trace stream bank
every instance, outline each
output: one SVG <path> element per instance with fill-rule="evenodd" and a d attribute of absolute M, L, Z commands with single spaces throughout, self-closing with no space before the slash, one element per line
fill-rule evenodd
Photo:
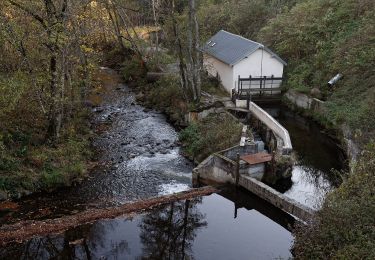
<path fill-rule="evenodd" d="M 360 146 L 353 136 L 352 130 L 345 123 L 340 126 L 332 126 L 332 122 L 327 122 L 326 116 L 324 115 L 326 112 L 326 106 L 325 101 L 319 100 L 321 99 L 314 98 L 302 93 L 300 93 L 294 90 L 288 90 L 284 96 L 284 104 L 288 106 L 292 110 L 302 114 L 306 117 L 316 121 L 327 129 L 330 129 L 332 138 L 338 139 L 336 142 L 341 144 L 341 149 L 346 152 L 346 156 L 349 160 L 349 166 L 350 166 L 357 161 L 361 150 Z"/>
<path fill-rule="evenodd" d="M 293 240 L 291 231 L 294 221 L 292 217 L 251 194 L 239 190 L 235 192 L 222 193 L 196 199 L 176 202 L 139 216 L 97 221 L 93 224 L 81 225 L 62 234 L 37 237 L 22 244 L 12 244 L 0 250 L 0 257 L 6 259 L 17 257 L 48 258 L 57 257 L 74 258 L 109 258 L 114 257 L 125 258 L 169 256 L 194 256 L 200 259 L 210 259 L 213 255 L 217 259 L 246 259 L 250 258 L 265 259 L 281 257 L 290 259 Z M 2 218 L 3 223 L 13 223 L 21 220 L 39 220 L 52 219 L 81 212 L 86 209 L 121 205 L 131 201 L 190 188 L 193 164 L 181 155 L 176 131 L 167 121 L 163 114 L 137 104 L 134 93 L 125 85 L 114 71 L 103 69 L 103 81 L 112 86 L 109 92 L 101 97 L 101 105 L 95 108 L 95 120 L 102 126 L 99 136 L 93 144 L 102 150 L 100 161 L 106 166 L 91 174 L 91 178 L 77 187 L 61 190 L 52 194 L 40 194 L 18 201 L 18 209 Z"/>
<path fill-rule="evenodd" d="M 191 188 L 191 172 L 194 164 L 181 155 L 177 132 L 167 121 L 165 116 L 159 112 L 142 107 L 136 102 L 134 93 L 123 83 L 121 77 L 114 71 L 103 67 L 99 72 L 103 90 L 91 99 L 98 101 L 93 110 L 93 123 L 98 133 L 97 137 L 93 140 L 93 145 L 100 153 L 98 160 L 99 167 L 95 168 L 88 178 L 76 186 L 59 189 L 51 193 L 39 193 L 14 201 L 11 206 L 0 214 L 0 224 L 13 223 L 22 220 L 26 220 L 54 218 L 76 213 L 89 208 L 98 208 L 119 205 L 132 201 L 185 190 Z"/>

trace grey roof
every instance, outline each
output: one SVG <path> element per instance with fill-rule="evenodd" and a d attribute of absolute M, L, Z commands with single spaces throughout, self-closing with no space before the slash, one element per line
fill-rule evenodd
<path fill-rule="evenodd" d="M 221 30 L 210 39 L 209 39 L 202 49 L 202 51 L 231 66 L 234 65 L 243 59 L 249 56 L 257 50 L 259 49 L 263 49 L 269 53 L 275 58 L 285 65 L 288 64 L 269 49 L 263 45 L 257 42 L 250 40 L 238 35 L 233 34 L 223 30 Z"/>

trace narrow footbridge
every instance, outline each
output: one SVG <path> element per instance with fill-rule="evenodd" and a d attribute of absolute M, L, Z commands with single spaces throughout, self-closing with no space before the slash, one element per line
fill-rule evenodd
<path fill-rule="evenodd" d="M 233 91 L 232 95 L 233 101 L 238 100 L 246 100 L 260 102 L 271 101 L 276 100 L 280 100 L 282 95 L 281 85 L 283 78 L 281 77 L 276 77 L 272 76 L 270 77 L 263 76 L 265 77 L 253 77 L 249 76 L 249 78 L 241 78 L 239 75 L 237 82 L 237 88 Z"/>

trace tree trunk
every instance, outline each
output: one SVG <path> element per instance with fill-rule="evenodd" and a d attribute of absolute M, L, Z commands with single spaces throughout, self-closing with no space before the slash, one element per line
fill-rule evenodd
<path fill-rule="evenodd" d="M 186 200 L 185 203 L 185 211 L 183 225 L 183 231 L 182 245 L 181 252 L 181 257 L 180 259 L 184 260 L 185 258 L 185 249 L 187 236 L 188 218 L 189 212 L 190 200 Z"/>
<path fill-rule="evenodd" d="M 108 2 L 106 1 L 105 3 L 106 9 L 112 23 L 117 40 L 120 47 L 123 52 L 127 51 L 126 50 L 126 48 L 123 42 L 123 41 L 119 25 L 115 10 L 114 9 L 112 14 L 112 9 Z"/>
<path fill-rule="evenodd" d="M 195 0 L 189 0 L 189 47 L 190 69 L 190 83 L 192 90 L 193 96 L 193 100 L 198 103 L 200 101 L 201 91 L 200 67 L 199 56 L 199 29 L 197 20 L 196 15 L 196 5 Z"/>
<path fill-rule="evenodd" d="M 160 32 L 156 31 L 155 36 L 155 61 L 157 66 L 159 66 L 159 33 Z M 158 5 L 158 0 L 152 0 L 152 6 L 153 12 L 154 24 L 157 29 L 159 26 L 157 13 L 156 8 L 157 8 L 156 5 Z"/>
<path fill-rule="evenodd" d="M 57 139 L 57 127 L 58 123 L 57 118 L 57 100 L 56 100 L 58 85 L 58 81 L 57 60 L 57 52 L 55 52 L 51 54 L 50 61 L 50 95 L 51 101 L 49 111 L 48 122 L 47 137 L 52 143 L 56 141 Z"/>
<path fill-rule="evenodd" d="M 185 100 L 190 101 L 188 90 L 188 82 L 186 72 L 186 66 L 184 60 L 183 50 L 181 41 L 180 36 L 178 32 L 177 23 L 175 16 L 175 4 L 174 0 L 171 0 L 170 5 L 171 3 L 171 14 L 173 30 L 174 35 L 176 39 L 177 45 L 177 49 L 179 61 L 179 67 L 181 82 L 181 88 L 182 86 L 183 93 Z"/>

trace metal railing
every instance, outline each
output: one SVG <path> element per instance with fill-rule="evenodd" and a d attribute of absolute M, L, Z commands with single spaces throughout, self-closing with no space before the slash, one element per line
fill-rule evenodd
<path fill-rule="evenodd" d="M 279 95 L 281 92 L 281 85 L 283 78 L 281 77 L 274 77 L 273 75 L 270 77 L 265 76 L 263 77 L 255 77 L 249 76 L 249 78 L 242 78 L 238 76 L 237 86 L 237 90 L 235 90 L 235 94 L 238 99 L 249 98 L 249 96 L 268 96 Z"/>

